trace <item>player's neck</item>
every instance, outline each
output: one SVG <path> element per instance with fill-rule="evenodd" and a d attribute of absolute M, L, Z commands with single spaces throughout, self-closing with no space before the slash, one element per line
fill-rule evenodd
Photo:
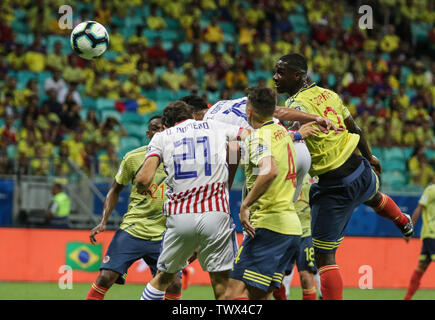
<path fill-rule="evenodd" d="M 287 91 L 287 95 L 288 93 L 291 98 L 293 96 L 301 90 L 309 87 L 308 81 L 304 81 L 299 85 L 297 86 L 292 90 Z"/>
<path fill-rule="evenodd" d="M 255 129 L 257 129 L 263 126 L 265 123 L 270 122 L 272 121 L 273 123 L 273 118 L 271 117 L 267 119 L 255 120 L 253 121 L 252 126 Z"/>

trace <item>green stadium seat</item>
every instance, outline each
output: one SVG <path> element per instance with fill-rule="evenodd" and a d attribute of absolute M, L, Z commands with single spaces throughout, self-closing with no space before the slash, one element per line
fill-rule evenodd
<path fill-rule="evenodd" d="M 236 31 L 233 23 L 228 22 L 224 21 L 226 22 L 218 22 L 218 25 L 221 27 L 224 34 L 232 34 L 236 33 Z"/>
<path fill-rule="evenodd" d="M 376 156 L 381 162 L 382 165 L 382 160 L 380 159 L 384 159 L 384 155 L 383 148 L 378 147 L 374 146 L 372 147 L 371 148 L 372 154 Z"/>
<path fill-rule="evenodd" d="M 11 22 L 11 27 L 15 32 L 19 32 L 23 33 L 30 32 L 30 30 L 27 24 L 19 20 L 18 20 Z"/>
<path fill-rule="evenodd" d="M 14 16 L 16 20 L 21 20 L 25 18 L 27 14 L 26 10 L 22 9 L 14 9 L 13 12 L 14 12 Z"/>
<path fill-rule="evenodd" d="M 395 160 L 395 159 L 393 160 L 385 161 L 382 163 L 381 164 L 383 168 L 383 170 L 388 171 L 398 171 L 405 172 L 407 168 L 406 167 L 406 162 L 401 160 Z"/>
<path fill-rule="evenodd" d="M 149 29 L 145 29 L 143 32 L 143 34 L 148 40 L 148 41 L 152 42 L 155 38 L 160 36 L 160 33 L 157 31 Z"/>
<path fill-rule="evenodd" d="M 431 159 L 431 160 L 435 159 L 435 151 L 434 149 L 426 148 L 424 152 L 427 158 Z"/>
<path fill-rule="evenodd" d="M 113 60 L 118 57 L 118 53 L 112 50 L 107 50 L 104 54 L 104 58 L 108 60 Z"/>
<path fill-rule="evenodd" d="M 342 20 L 342 28 L 345 30 L 347 30 L 351 28 L 353 24 L 353 18 L 351 17 L 344 17 Z"/>
<path fill-rule="evenodd" d="M 238 99 L 243 97 L 247 95 L 243 92 L 241 91 L 237 91 L 233 93 L 231 97 L 231 99 Z"/>
<path fill-rule="evenodd" d="M 155 101 L 157 99 L 158 95 L 157 90 L 142 90 L 141 88 L 141 93 L 147 98 Z"/>
<path fill-rule="evenodd" d="M 405 147 L 407 148 L 402 148 L 402 150 L 404 154 L 405 159 L 409 159 L 411 157 L 413 150 L 413 148 L 409 147 Z"/>
<path fill-rule="evenodd" d="M 193 44 L 192 43 L 184 42 L 179 45 L 179 47 L 180 51 L 186 56 L 190 55 L 190 54 L 192 51 Z"/>
<path fill-rule="evenodd" d="M 384 149 L 384 153 L 385 161 L 391 161 L 396 160 L 405 161 L 406 159 L 405 155 L 402 149 L 398 147 L 394 147 L 390 148 L 386 148 Z"/>
<path fill-rule="evenodd" d="M 37 79 L 38 75 L 39 74 L 29 71 L 19 71 L 17 74 L 17 89 L 20 90 L 24 89 L 30 79 Z"/>
<path fill-rule="evenodd" d="M 96 110 L 96 99 L 90 97 L 84 96 L 82 98 L 82 108 L 83 108 L 87 110 Z"/>
<path fill-rule="evenodd" d="M 180 26 L 180 22 L 176 19 L 172 18 L 166 18 L 164 19 L 166 23 L 168 29 L 177 30 L 179 30 Z"/>
<path fill-rule="evenodd" d="M 384 171 L 381 177 L 382 185 L 385 186 L 390 186 L 396 188 L 404 187 L 404 186 L 408 184 L 408 179 L 407 175 L 400 171 Z"/>
<path fill-rule="evenodd" d="M 16 41 L 20 44 L 24 45 L 25 46 L 29 46 L 33 43 L 34 39 L 34 35 L 21 32 L 17 32 L 16 35 Z M 16 30 L 14 29 L 14 31 L 18 31 Z"/>
<path fill-rule="evenodd" d="M 6 153 L 7 151 L 7 156 L 9 160 L 13 160 L 16 159 L 17 155 L 17 148 L 16 146 L 11 144 L 12 145 L 8 145 L 7 148 Z"/>
<path fill-rule="evenodd" d="M 157 91 L 157 95 L 156 99 L 159 100 L 175 100 L 176 98 L 176 94 L 170 89 L 162 88 L 160 88 L 155 91 Z"/>
<path fill-rule="evenodd" d="M 100 113 L 101 116 L 100 117 L 101 121 L 103 121 L 107 119 L 109 117 L 113 117 L 117 119 L 119 121 L 121 121 L 121 115 L 118 111 L 114 110 L 101 110 Z"/>
<path fill-rule="evenodd" d="M 135 137 L 121 137 L 120 142 L 120 149 L 122 150 L 126 150 L 131 151 L 131 150 L 139 147 L 140 145 L 141 147 L 141 140 Z"/>
<path fill-rule="evenodd" d="M 420 21 L 418 22 L 413 22 L 411 23 L 411 27 L 412 39 L 414 43 L 422 42 L 426 42 L 428 39 L 428 33 L 433 25 L 426 23 Z"/>
<path fill-rule="evenodd" d="M 170 103 L 174 101 L 171 99 L 167 100 L 169 99 L 158 99 L 160 100 L 156 100 L 157 109 L 160 111 L 164 111 L 162 110 Z"/>
<path fill-rule="evenodd" d="M 289 21 L 292 23 L 293 27 L 300 26 L 307 26 L 307 22 L 306 18 L 304 14 L 290 14 L 289 17 Z"/>
<path fill-rule="evenodd" d="M 115 102 L 115 100 L 113 99 L 103 98 L 100 98 L 96 99 L 96 109 L 100 111 L 105 110 L 114 110 Z"/>
<path fill-rule="evenodd" d="M 126 112 L 121 114 L 121 121 L 123 125 L 126 124 L 144 124 L 145 118 L 145 117 L 134 112 Z"/>
<path fill-rule="evenodd" d="M 123 125 L 129 136 L 137 137 L 137 138 L 141 139 L 146 135 L 147 127 L 146 125 L 142 124 L 143 125 L 135 124 L 127 124 Z"/>

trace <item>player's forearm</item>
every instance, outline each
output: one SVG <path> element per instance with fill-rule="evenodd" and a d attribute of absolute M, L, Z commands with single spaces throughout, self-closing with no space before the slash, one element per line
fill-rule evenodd
<path fill-rule="evenodd" d="M 104 202 L 103 207 L 103 211 L 101 221 L 102 224 L 106 224 L 110 216 L 117 204 L 119 199 L 119 195 L 122 189 L 121 185 L 119 185 L 115 182 L 112 186 L 107 195 Z"/>
<path fill-rule="evenodd" d="M 371 160 L 372 156 L 372 153 L 369 146 L 368 145 L 365 135 L 361 128 L 357 125 L 351 116 L 344 120 L 347 130 L 351 133 L 358 134 L 360 137 L 357 147 L 361 153 L 366 159 Z"/>
<path fill-rule="evenodd" d="M 318 117 L 317 115 L 310 114 L 302 111 L 290 108 L 283 107 L 279 107 L 277 106 L 275 110 L 274 117 L 280 120 L 293 121 L 297 121 L 301 123 L 305 123 L 315 121 L 317 121 Z"/>
<path fill-rule="evenodd" d="M 422 205 L 418 204 L 412 215 L 412 218 L 411 218 L 414 225 L 415 225 L 421 213 L 422 209 Z"/>

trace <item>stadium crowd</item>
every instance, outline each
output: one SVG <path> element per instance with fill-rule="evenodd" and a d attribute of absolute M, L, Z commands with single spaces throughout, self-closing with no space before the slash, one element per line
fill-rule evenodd
<path fill-rule="evenodd" d="M 284 54 L 297 51 L 307 57 L 311 80 L 340 94 L 358 123 L 365 130 L 374 153 L 380 158 L 390 182 L 425 186 L 434 177 L 435 145 L 434 134 L 435 112 L 435 62 L 428 58 L 435 55 L 435 2 L 428 0 L 389 0 L 365 1 L 373 7 L 374 29 L 361 29 L 358 24 L 360 15 L 353 1 L 293 1 L 165 0 L 93 1 L 5 0 L 0 3 L 0 174 L 68 175 L 74 165 L 91 175 L 112 177 L 124 153 L 146 142 L 143 128 L 147 119 L 160 111 L 170 101 L 191 93 L 199 94 L 211 105 L 220 100 L 241 97 L 245 88 L 254 84 L 273 87 L 272 76 L 276 61 Z M 72 54 L 69 42 L 70 29 L 59 29 L 59 7 L 69 2 L 73 5 L 74 25 L 87 20 L 96 20 L 108 28 L 111 48 L 101 58 L 89 61 Z"/>

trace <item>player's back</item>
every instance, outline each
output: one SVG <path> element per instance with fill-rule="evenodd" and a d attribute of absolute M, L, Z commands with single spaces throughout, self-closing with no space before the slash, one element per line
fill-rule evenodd
<path fill-rule="evenodd" d="M 321 132 L 317 135 L 310 136 L 305 140 L 312 157 L 312 164 L 310 172 L 310 176 L 317 176 L 339 167 L 345 162 L 354 151 L 358 144 L 359 140 L 359 135 L 351 133 L 347 130 L 337 133 L 331 130 L 328 134 Z M 351 114 L 344 105 L 340 97 L 334 91 L 314 85 L 302 89 L 286 101 L 286 106 L 292 108 L 323 117 L 327 117 L 335 126 L 346 129 L 344 121 Z"/>
<path fill-rule="evenodd" d="M 252 225 L 256 228 L 265 228 L 279 233 L 286 234 L 300 235 L 302 232 L 300 222 L 295 209 L 293 201 L 292 201 L 296 186 L 296 176 L 295 153 L 292 139 L 285 128 L 270 121 L 251 134 L 246 140 L 247 156 L 245 168 L 246 176 L 246 184 L 249 191 L 252 188 L 258 176 L 257 166 L 261 159 L 268 156 L 272 156 L 276 165 L 278 170 L 278 174 L 269 188 L 250 208 Z"/>
<path fill-rule="evenodd" d="M 168 199 L 164 207 L 165 215 L 181 213 L 197 213 L 209 211 L 218 211 L 229 212 L 227 183 L 228 179 L 228 172 L 226 160 L 226 147 L 228 139 L 235 140 L 240 132 L 240 128 L 211 120 L 207 121 L 197 121 L 188 119 L 162 132 L 156 134 L 150 144 L 148 156 L 153 154 L 153 150 L 162 155 L 164 168 L 168 176 L 167 180 L 168 190 Z"/>
<path fill-rule="evenodd" d="M 242 97 L 242 98 L 231 100 L 223 100 L 219 101 L 212 106 L 207 112 L 204 116 L 204 120 L 214 120 L 231 124 L 239 126 L 243 128 L 247 128 L 252 129 L 247 120 L 246 111 L 246 107 L 247 97 Z"/>

